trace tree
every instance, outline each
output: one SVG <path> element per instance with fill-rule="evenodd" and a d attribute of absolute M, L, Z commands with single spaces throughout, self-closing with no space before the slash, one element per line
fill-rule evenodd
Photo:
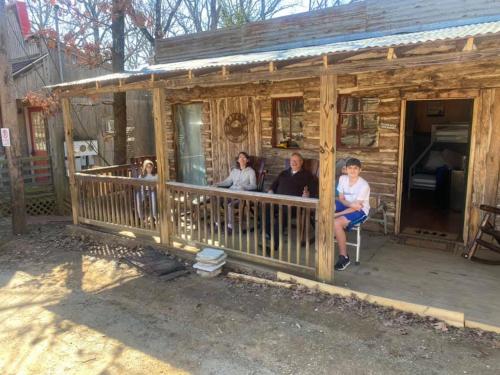
<path fill-rule="evenodd" d="M 364 0 L 309 0 L 309 11 L 313 10 L 322 9 L 330 7 L 339 6 L 348 4 L 356 2 L 363 1 Z"/>
<path fill-rule="evenodd" d="M 222 26 L 226 26 L 239 25 L 250 22 L 264 20 L 271 18 L 277 13 L 286 9 L 294 6 L 293 2 L 286 3 L 282 0 L 221 0 L 221 22 Z"/>
<path fill-rule="evenodd" d="M 0 113 L 1 127 L 9 128 L 11 136 L 11 146 L 5 147 L 9 170 L 11 192 L 12 214 L 12 228 L 14 234 L 20 234 L 26 232 L 26 219 L 24 189 L 24 180 L 22 175 L 22 171 L 19 135 L 17 120 L 17 109 L 14 95 L 11 65 L 8 58 L 7 49 L 7 42 L 5 2 L 4 0 L 0 0 Z"/>

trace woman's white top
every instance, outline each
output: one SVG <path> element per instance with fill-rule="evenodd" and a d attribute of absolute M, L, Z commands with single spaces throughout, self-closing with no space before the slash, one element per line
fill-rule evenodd
<path fill-rule="evenodd" d="M 358 179 L 353 185 L 350 185 L 349 176 L 345 175 L 340 176 L 338 185 L 337 189 L 340 194 L 344 195 L 345 200 L 349 202 L 360 201 L 362 205 L 362 209 L 367 216 L 370 210 L 370 204 L 369 199 L 370 193 L 370 189 L 369 185 L 366 180 L 359 176 Z"/>
<path fill-rule="evenodd" d="M 243 170 L 239 168 L 234 168 L 231 172 L 229 176 L 223 181 L 217 184 L 218 187 L 228 187 L 233 190 L 254 190 L 257 188 L 256 179 L 256 175 L 254 169 L 250 167 L 243 168 Z"/>

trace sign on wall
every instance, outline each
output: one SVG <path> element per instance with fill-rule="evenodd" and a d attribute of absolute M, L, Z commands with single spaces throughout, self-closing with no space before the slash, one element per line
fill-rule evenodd
<path fill-rule="evenodd" d="M 1 136 L 1 140 L 2 146 L 6 147 L 10 147 L 11 145 L 9 128 L 1 128 L 0 131 Z"/>

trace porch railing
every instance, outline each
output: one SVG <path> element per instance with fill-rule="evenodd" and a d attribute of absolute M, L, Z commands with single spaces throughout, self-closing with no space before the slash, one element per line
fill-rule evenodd
<path fill-rule="evenodd" d="M 128 230 L 149 235 L 159 235 L 157 208 L 157 182 L 120 176 L 92 175 L 88 173 L 76 173 L 75 178 L 78 194 L 78 215 L 79 222 L 100 226 Z"/>
<path fill-rule="evenodd" d="M 95 169 L 75 174 L 78 199 L 78 219 L 81 223 L 119 230 L 126 230 L 139 234 L 160 236 L 160 220 L 167 220 L 170 245 L 187 244 L 222 248 L 234 256 L 277 266 L 305 274 L 314 274 L 316 267 L 316 211 L 318 207 L 318 199 L 240 191 L 172 182 L 167 182 L 164 202 L 158 200 L 158 186 L 156 181 L 119 176 L 113 174 L 126 174 L 126 166 L 118 166 Z M 159 216 L 160 212 L 166 212 L 166 219 Z"/>
<path fill-rule="evenodd" d="M 234 255 L 289 268 L 296 269 L 303 273 L 314 273 L 316 261 L 316 242 L 315 230 L 316 212 L 318 199 L 279 195 L 197 186 L 174 182 L 167 182 L 167 195 L 170 200 L 170 235 L 172 240 L 187 243 L 193 243 L 222 248 Z"/>
<path fill-rule="evenodd" d="M 80 172 L 81 174 L 101 176 L 112 176 L 129 177 L 133 177 L 133 166 L 130 164 L 124 164 L 122 165 L 118 165 L 102 167 L 98 167 L 85 170 Z"/>

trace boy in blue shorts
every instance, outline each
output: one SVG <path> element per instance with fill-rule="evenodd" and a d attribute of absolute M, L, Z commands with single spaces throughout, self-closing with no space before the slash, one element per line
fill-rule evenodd
<path fill-rule="evenodd" d="M 370 188 L 366 180 L 360 177 L 361 167 L 361 163 L 359 159 L 351 158 L 346 163 L 346 167 L 347 175 L 340 176 L 337 188 L 339 196 L 336 202 L 334 230 L 338 245 L 339 251 L 338 261 L 335 265 L 335 270 L 344 270 L 349 266 L 350 260 L 347 253 L 346 236 L 345 229 L 348 227 L 364 221 L 369 213 L 370 207 L 369 202 Z"/>

